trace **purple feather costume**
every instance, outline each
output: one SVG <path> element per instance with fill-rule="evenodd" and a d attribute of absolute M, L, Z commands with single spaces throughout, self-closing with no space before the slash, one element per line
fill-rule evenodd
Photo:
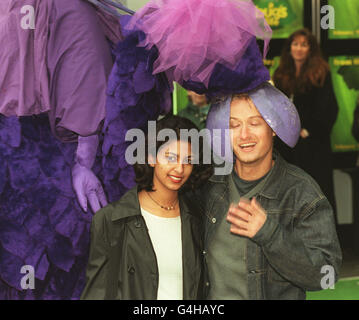
<path fill-rule="evenodd" d="M 106 82 L 112 66 L 110 42 L 118 42 L 121 36 L 118 21 L 81 0 L 29 0 L 25 3 L 35 9 L 35 29 L 23 29 L 20 22 L 24 15 L 20 11 L 25 2 L 18 0 L 2 0 L 0 6 L 0 41 L 7 44 L 0 52 L 0 241 L 0 299 L 78 299 L 84 287 L 89 241 L 89 230 L 92 214 L 85 214 L 78 205 L 71 183 L 71 168 L 73 164 L 78 135 L 84 136 L 93 135 L 100 131 L 105 116 Z M 35 289 L 22 290 L 20 269 L 25 265 L 33 265 L 35 273 Z M 93 170 L 99 174 L 100 164 L 99 158 Z"/>

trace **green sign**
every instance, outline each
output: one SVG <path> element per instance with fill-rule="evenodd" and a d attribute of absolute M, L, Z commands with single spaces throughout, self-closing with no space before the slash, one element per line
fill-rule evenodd
<path fill-rule="evenodd" d="M 189 102 L 187 92 L 187 90 L 180 86 L 178 83 L 174 82 L 173 85 L 174 83 L 173 100 L 173 112 L 175 115 L 179 113 L 182 109 L 186 108 Z"/>
<path fill-rule="evenodd" d="M 334 57 L 330 57 L 329 62 L 331 70 L 333 86 L 339 107 L 338 117 L 331 134 L 332 148 L 333 152 L 358 151 L 359 149 L 359 143 L 354 138 L 351 133 L 353 121 L 353 115 L 359 96 L 359 57 L 347 56 L 338 56 Z"/>
<path fill-rule="evenodd" d="M 269 24 L 273 31 L 273 39 L 278 38 L 288 38 L 290 34 L 299 29 L 303 28 L 303 21 L 304 13 L 303 0 L 253 0 L 254 4 L 264 13 L 266 21 Z"/>
<path fill-rule="evenodd" d="M 328 3 L 330 5 L 334 8 L 335 18 L 335 29 L 329 29 L 329 39 L 355 39 L 359 38 L 359 1 L 355 0 L 329 0 Z"/>
<path fill-rule="evenodd" d="M 264 65 L 268 68 L 270 75 L 271 79 L 273 77 L 274 71 L 278 68 L 280 61 L 280 56 L 277 56 L 272 59 L 264 59 L 263 61 Z"/>

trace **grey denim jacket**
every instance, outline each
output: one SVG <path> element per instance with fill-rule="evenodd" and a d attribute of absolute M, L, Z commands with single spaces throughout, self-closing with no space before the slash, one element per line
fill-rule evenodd
<path fill-rule="evenodd" d="M 257 200 L 267 212 L 266 222 L 256 235 L 247 242 L 247 262 L 249 299 L 305 299 L 307 291 L 322 290 L 323 277 L 329 275 L 326 270 L 330 269 L 334 271 L 335 282 L 337 280 L 342 256 L 335 225 L 333 211 L 328 201 L 315 181 L 301 169 L 286 162 L 278 153 L 274 151 L 273 156 L 275 163 L 271 173 L 263 187 L 255 196 Z M 219 176 L 214 175 L 204 187 L 197 194 L 201 201 L 205 216 L 205 244 L 204 257 L 216 227 L 225 216 L 229 207 L 229 175 Z M 209 289 L 210 280 L 206 284 Z M 329 269 L 323 268 L 330 265 Z"/>

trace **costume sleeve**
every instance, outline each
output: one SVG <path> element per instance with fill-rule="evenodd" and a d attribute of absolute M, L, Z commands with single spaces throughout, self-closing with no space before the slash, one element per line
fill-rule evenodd
<path fill-rule="evenodd" d="M 52 10 L 52 1 L 29 0 L 25 3 L 21 0 L 0 0 L 0 43 L 3 44 L 0 53 L 0 114 L 7 116 L 29 116 L 46 112 L 50 110 L 49 87 L 49 80 L 46 63 L 46 58 L 47 38 L 49 26 L 49 17 L 48 12 Z M 32 14 L 36 14 L 36 27 L 26 24 L 31 21 Z"/>
<path fill-rule="evenodd" d="M 318 197 L 304 209 L 300 216 L 294 219 L 293 224 L 290 228 L 284 228 L 276 219 L 273 215 L 268 214 L 266 222 L 252 240 L 261 246 L 264 254 L 270 264 L 281 276 L 304 290 L 310 291 L 321 290 L 321 281 L 325 274 L 322 273 L 322 266 L 333 266 L 335 273 L 335 280 L 338 279 L 339 268 L 341 263 L 341 251 L 336 233 L 333 213 L 329 203 L 325 197 Z"/>
<path fill-rule="evenodd" d="M 309 134 L 313 137 L 328 137 L 330 134 L 336 120 L 338 112 L 338 106 L 332 83 L 331 76 L 328 72 L 323 87 L 318 89 L 315 96 L 314 101 L 310 101 L 313 107 L 310 110 L 311 115 L 306 117 L 303 121 L 302 127 L 308 130 Z"/>
<path fill-rule="evenodd" d="M 95 10 L 91 5 L 82 1 L 67 1 L 65 6 L 55 2 L 51 18 L 52 22 L 49 32 L 48 49 L 48 56 L 47 60 L 51 86 L 50 91 L 51 101 L 50 120 L 54 134 L 64 141 L 75 141 L 78 135 L 85 136 L 93 135 L 101 130 L 101 124 L 105 116 L 105 111 L 107 79 L 112 67 L 112 60 L 110 46 Z"/>
<path fill-rule="evenodd" d="M 86 286 L 81 296 L 81 300 L 104 300 L 106 296 L 106 289 L 108 269 L 108 262 L 109 244 L 105 241 L 104 234 L 104 229 L 103 225 L 104 219 L 99 219 L 103 217 L 103 211 L 99 211 L 94 217 L 92 221 L 91 228 L 91 239 L 89 259 L 86 272 Z"/>

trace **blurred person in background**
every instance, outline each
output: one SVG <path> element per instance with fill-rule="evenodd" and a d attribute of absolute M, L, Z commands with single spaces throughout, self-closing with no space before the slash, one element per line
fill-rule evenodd
<path fill-rule="evenodd" d="M 209 109 L 209 105 L 208 100 L 205 94 L 197 94 L 196 92 L 188 90 L 187 93 L 189 102 L 186 108 L 179 112 L 179 116 L 187 118 L 194 122 L 199 128 L 199 129 L 203 129 L 205 127 L 207 116 Z"/>
<path fill-rule="evenodd" d="M 300 116 L 301 122 L 300 140 L 294 149 L 289 149 L 278 140 L 277 148 L 288 161 L 302 168 L 316 180 L 335 211 L 335 203 L 333 181 L 333 171 L 330 135 L 338 113 L 338 107 L 332 84 L 329 66 L 322 56 L 320 48 L 315 38 L 308 29 L 301 29 L 293 33 L 288 39 L 283 49 L 279 66 L 273 76 L 274 85 L 285 93 L 294 103 Z"/>

